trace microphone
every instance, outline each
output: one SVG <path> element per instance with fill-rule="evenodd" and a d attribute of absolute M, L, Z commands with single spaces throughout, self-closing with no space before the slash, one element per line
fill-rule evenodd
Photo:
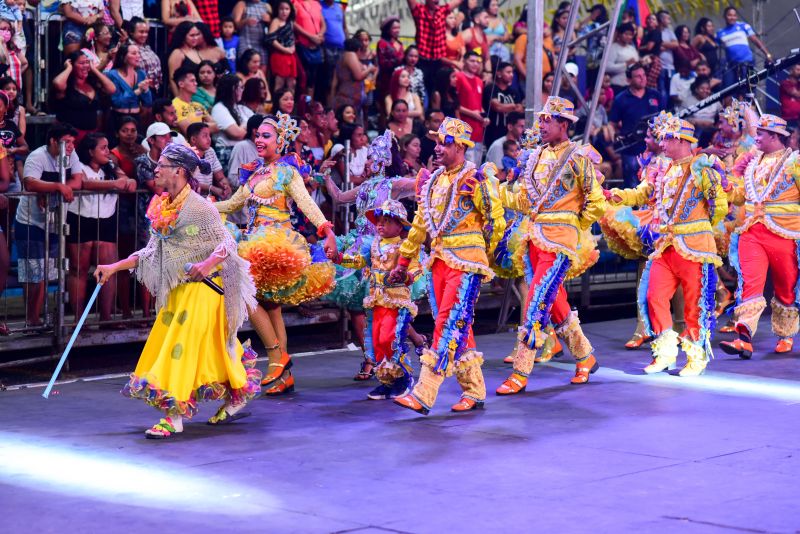
<path fill-rule="evenodd" d="M 221 287 L 210 279 L 209 277 L 204 277 L 201 281 L 210 288 L 220 295 L 224 295 L 224 291 L 222 287 Z M 193 265 L 192 263 L 186 263 L 184 267 L 187 274 L 191 269 Z"/>

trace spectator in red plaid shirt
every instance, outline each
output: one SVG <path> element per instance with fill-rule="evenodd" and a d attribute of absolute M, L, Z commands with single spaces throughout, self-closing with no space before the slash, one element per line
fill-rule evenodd
<path fill-rule="evenodd" d="M 432 94 L 433 88 L 433 82 L 436 73 L 441 66 L 441 59 L 446 55 L 446 28 L 445 19 L 451 11 L 461 4 L 461 0 L 450 0 L 446 5 L 439 5 L 439 0 L 425 0 L 423 4 L 416 0 L 407 0 L 410 11 L 416 25 L 416 43 L 420 57 L 418 67 L 423 71 L 427 94 Z"/>
<path fill-rule="evenodd" d="M 220 22 L 218 4 L 218 0 L 194 0 L 198 12 L 202 19 L 209 27 L 215 39 L 220 37 Z"/>

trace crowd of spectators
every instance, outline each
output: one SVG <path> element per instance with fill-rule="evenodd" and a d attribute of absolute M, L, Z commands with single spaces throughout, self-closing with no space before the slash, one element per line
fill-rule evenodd
<path fill-rule="evenodd" d="M 238 166 L 256 158 L 253 135 L 264 115 L 280 111 L 297 117 L 301 131 L 295 148 L 313 169 L 306 187 L 328 216 L 334 216 L 333 203 L 315 175 L 325 169 L 341 187 L 345 174 L 356 184 L 364 177 L 368 137 L 388 127 L 396 136 L 407 176 L 433 164 L 433 143 L 425 133 L 436 129 L 445 116 L 457 116 L 472 126 L 473 147 L 466 156 L 475 163 L 494 162 L 503 176 L 514 166 L 526 125 L 524 111 L 528 32 L 525 11 L 516 21 L 503 17 L 498 0 L 407 0 L 416 31 L 412 42 L 401 38 L 401 18 L 392 15 L 380 22 L 380 36 L 347 25 L 342 0 L 164 0 L 153 14 L 143 0 L 60 0 L 62 67 L 49 83 L 47 100 L 39 110 L 31 93 L 31 7 L 35 1 L 0 0 L 0 137 L 8 156 L 0 167 L 0 191 L 37 193 L 10 200 L 0 193 L 4 238 L 0 240 L 0 292 L 9 272 L 8 242 L 15 242 L 17 280 L 25 290 L 28 327 L 40 325 L 46 280 L 52 279 L 54 249 L 47 251 L 51 265 L 44 266 L 47 212 L 58 196 L 68 203 L 70 309 L 79 314 L 85 299 L 88 268 L 97 261 L 108 263 L 142 245 L 147 236 L 146 209 L 150 195 L 159 193 L 152 173 L 161 151 L 170 141 L 190 144 L 212 163 L 212 172 L 198 180 L 201 193 L 224 199 L 238 187 Z M 606 160 L 603 169 L 609 179 L 635 185 L 643 120 L 665 109 L 686 109 L 742 77 L 756 65 L 755 47 L 770 62 L 770 51 L 732 7 L 724 10 L 725 27 L 717 30 L 709 18 L 674 28 L 669 11 L 660 11 L 638 24 L 633 10 L 623 12 L 612 44 L 597 29 L 610 20 L 605 6 L 596 4 L 578 19 L 573 34 L 567 36 L 568 2 L 561 3 L 544 29 L 542 101 L 555 92 L 553 71 L 561 48 L 569 46 L 559 94 L 574 101 L 580 118 L 574 134 L 589 130 L 590 139 Z M 109 319 L 116 304 L 128 317 L 134 289 L 149 314 L 150 296 L 123 277 L 101 297 L 101 318 Z M 796 127 L 800 114 L 800 66 L 794 66 L 780 85 L 781 114 Z M 56 116 L 43 145 L 31 151 L 26 141 L 26 115 L 46 111 Z M 714 139 L 720 103 L 697 110 L 687 118 L 699 128 L 701 145 Z M 583 102 L 590 101 L 603 52 L 608 45 L 608 62 L 598 98 L 599 108 L 590 125 Z M 167 30 L 168 48 L 155 47 L 147 15 L 159 19 Z M 69 159 L 66 185 L 57 178 L 59 146 L 65 145 Z M 297 228 L 313 240 L 314 230 L 299 212 L 294 218 Z M 575 46 L 569 43 L 586 34 L 591 35 Z M 342 148 L 349 143 L 349 160 Z"/>

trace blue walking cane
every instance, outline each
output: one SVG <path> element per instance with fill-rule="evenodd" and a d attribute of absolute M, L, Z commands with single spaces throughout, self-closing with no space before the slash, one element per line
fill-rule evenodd
<path fill-rule="evenodd" d="M 97 284 L 94 291 L 90 297 L 81 317 L 75 329 L 45 390 L 42 396 L 46 399 L 48 399 L 51 391 L 60 372 L 83 325 L 97 297 L 102 286 L 101 284 Z"/>

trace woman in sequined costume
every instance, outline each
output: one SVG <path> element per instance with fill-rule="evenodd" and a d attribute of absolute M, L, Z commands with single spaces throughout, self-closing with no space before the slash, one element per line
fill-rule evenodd
<path fill-rule="evenodd" d="M 290 370 L 292 362 L 287 350 L 287 337 L 281 309 L 282 304 L 297 304 L 323 296 L 334 287 L 334 267 L 326 258 L 327 252 L 336 252 L 336 242 L 331 223 L 327 220 L 309 195 L 299 170 L 304 167 L 295 154 L 281 156 L 299 133 L 295 120 L 279 112 L 278 117 L 268 116 L 257 131 L 255 142 L 260 160 L 242 166 L 239 171 L 241 186 L 229 200 L 215 204 L 221 214 L 233 213 L 244 207 L 248 217 L 247 229 L 239 237 L 239 255 L 251 262 L 251 271 L 258 290 L 259 305 L 250 315 L 249 319 L 267 349 L 269 360 L 267 372 L 262 382 L 267 388 L 264 395 L 277 395 L 294 390 L 294 379 Z M 316 225 L 318 237 L 324 238 L 324 253 L 318 245 L 311 245 L 299 234 L 292 229 L 289 206 L 292 202 Z"/>
<path fill-rule="evenodd" d="M 340 252 L 346 255 L 357 254 L 361 249 L 364 241 L 378 235 L 375 226 L 366 218 L 366 211 L 382 205 L 387 199 L 398 200 L 414 197 L 416 190 L 416 179 L 397 177 L 397 170 L 402 162 L 396 145 L 396 141 L 390 129 L 381 134 L 369 146 L 366 167 L 368 178 L 359 185 L 347 191 L 341 191 L 327 173 L 325 177 L 325 182 L 328 193 L 338 204 L 355 204 L 357 212 L 353 227 L 348 234 L 337 238 L 337 244 Z M 362 271 L 337 267 L 337 287 L 324 298 L 347 308 L 356 329 L 363 331 L 366 325 L 363 301 L 369 292 Z M 368 358 L 365 351 L 365 358 L 354 380 L 366 380 L 372 377 L 375 363 Z M 425 345 L 426 339 L 410 326 L 409 337 L 419 353 Z M 412 300 L 417 300 L 423 296 L 418 288 L 426 288 L 426 282 L 422 280 L 412 288 Z"/>

